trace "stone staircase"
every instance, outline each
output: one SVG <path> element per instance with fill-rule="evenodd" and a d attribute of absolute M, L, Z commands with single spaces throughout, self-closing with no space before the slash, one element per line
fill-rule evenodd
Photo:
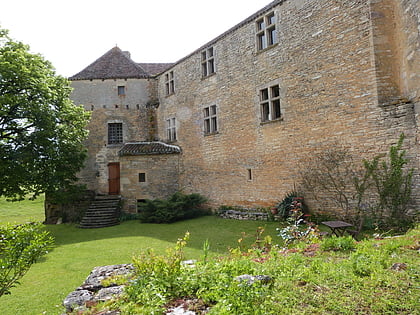
<path fill-rule="evenodd" d="M 96 196 L 92 203 L 91 203 L 79 225 L 80 228 L 97 228 L 113 226 L 119 224 L 119 216 L 121 196 L 105 195 L 103 196 Z"/>

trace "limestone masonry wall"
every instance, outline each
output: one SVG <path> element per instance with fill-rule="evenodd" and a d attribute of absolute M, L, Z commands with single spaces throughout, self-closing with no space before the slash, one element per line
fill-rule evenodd
<path fill-rule="evenodd" d="M 315 1 L 283 1 L 231 32 L 225 34 L 184 59 L 167 71 L 173 71 L 175 80 L 175 94 L 165 96 L 165 73 L 159 77 L 159 126 L 169 117 L 176 117 L 178 138 L 177 144 L 183 148 L 182 168 L 180 180 L 181 187 L 188 191 L 203 193 L 215 204 L 268 206 L 275 203 L 286 193 L 299 185 L 299 165 L 318 152 L 337 143 L 349 149 L 358 160 L 387 152 L 390 145 L 395 144 L 401 132 L 407 134 L 406 147 L 415 164 L 418 151 L 413 102 L 400 101 L 402 88 L 398 79 L 401 60 L 389 70 L 388 66 L 399 58 L 388 55 L 389 43 L 381 37 L 389 30 L 388 26 L 395 16 L 384 15 L 387 21 L 372 23 L 373 18 L 382 19 L 382 13 L 374 13 L 375 1 L 344 1 L 319 0 Z M 256 20 L 273 11 L 277 18 L 278 44 L 262 51 L 256 51 Z M 259 90 L 279 84 L 282 119 L 268 122 L 261 122 Z M 203 129 L 203 109 L 212 105 L 217 105 L 218 133 L 205 135 Z M 201 71 L 201 52 L 210 47 L 214 49 L 216 74 L 203 78 Z M 307 200 L 313 209 L 326 207 Z M 159 128 L 159 137 L 165 138 L 165 128 Z M 382 8 L 389 1 L 376 1 L 377 5 Z M 407 82 L 407 93 L 410 85 L 417 87 L 419 83 Z M 394 1 L 390 1 L 391 10 L 396 10 Z M 419 73 L 407 66 L 414 76 Z M 396 36 L 401 30 L 396 29 L 391 33 Z M 415 181 L 417 186 L 419 181 L 417 171 Z M 406 7 L 417 5 L 412 1 Z"/>
<path fill-rule="evenodd" d="M 127 211 L 135 211 L 137 199 L 162 198 L 177 190 L 200 193 L 208 198 L 212 206 L 229 205 L 249 208 L 272 206 L 302 182 L 299 176 L 302 165 L 318 153 L 338 145 L 349 150 L 357 163 L 388 151 L 403 132 L 406 137 L 404 147 L 415 171 L 413 182 L 414 209 L 420 209 L 420 2 L 416 0 L 276 0 L 242 22 L 174 64 L 158 75 L 141 75 L 128 79 L 77 79 L 71 83 L 74 88 L 72 99 L 92 113 L 89 138 L 86 143 L 89 155 L 85 169 L 80 174 L 81 181 L 97 193 L 108 194 L 109 184 L 108 163 L 120 162 L 120 191 Z M 181 154 L 137 155 L 120 157 L 118 151 L 128 142 L 153 140 L 170 142 L 183 150 Z M 123 143 L 110 146 L 107 141 L 107 125 L 114 122 L 123 123 Z M 264 114 L 261 105 L 266 89 L 280 102 L 280 113 Z M 322 205 L 307 195 L 305 199 L 311 210 L 337 211 L 325 195 Z M 119 48 L 101 57 L 111 56 L 124 63 L 127 69 L 141 70 L 133 61 L 119 55 Z M 167 137 L 167 120 L 176 119 L 176 140 Z M 259 47 L 260 27 L 265 31 L 265 39 L 272 35 L 273 45 Z M 214 74 L 209 67 L 203 76 L 203 65 L 210 65 L 209 60 L 214 64 Z M 139 182 L 139 173 L 145 172 L 147 181 Z M 126 90 L 122 96 L 117 94 L 121 85 Z M 174 93 L 166 94 L 173 81 Z"/>

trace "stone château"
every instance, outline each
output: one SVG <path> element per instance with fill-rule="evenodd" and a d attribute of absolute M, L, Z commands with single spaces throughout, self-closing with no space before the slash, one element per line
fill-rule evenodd
<path fill-rule="evenodd" d="M 420 206 L 420 1 L 414 0 L 275 0 L 243 21 L 175 63 L 135 63 L 127 53 L 116 46 L 80 72 L 69 78 L 74 89 L 71 99 L 91 113 L 86 166 L 79 175 L 81 182 L 98 194 L 116 194 L 122 196 L 125 211 L 135 212 L 137 202 L 146 199 L 163 198 L 179 190 L 199 193 L 207 197 L 212 206 L 229 205 L 252 207 L 271 206 L 299 184 L 299 166 L 314 154 L 338 143 L 349 150 L 359 160 L 388 152 L 389 146 L 396 143 L 401 133 L 406 135 L 404 147 L 415 171 L 413 185 L 415 208 Z M 313 210 L 328 208 L 328 203 L 320 205 L 308 197 L 307 201 Z"/>

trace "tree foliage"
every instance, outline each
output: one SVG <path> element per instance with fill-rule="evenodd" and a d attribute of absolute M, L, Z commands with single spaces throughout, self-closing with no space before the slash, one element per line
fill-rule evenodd
<path fill-rule="evenodd" d="M 87 136 L 86 126 L 88 119 L 88 115 L 81 107 L 75 106 L 69 98 L 71 90 L 68 80 L 56 74 L 51 64 L 40 55 L 29 52 L 29 47 L 13 40 L 7 35 L 7 31 L 0 29 L 0 195 L 14 200 L 21 199 L 28 193 L 32 193 L 34 197 L 43 192 L 68 191 L 73 185 L 76 180 L 75 174 L 83 165 L 86 155 L 82 142 Z"/>
<path fill-rule="evenodd" d="M 43 226 L 39 223 L 28 223 L 16 226 L 9 225 L 0 227 L 0 297 L 6 294 L 10 294 L 10 289 L 20 283 L 18 280 L 24 276 L 31 266 L 35 262 L 52 248 L 53 240 L 49 233 L 43 230 Z"/>

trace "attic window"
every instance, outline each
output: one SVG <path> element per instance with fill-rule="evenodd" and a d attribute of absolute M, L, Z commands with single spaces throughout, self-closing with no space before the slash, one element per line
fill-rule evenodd
<path fill-rule="evenodd" d="M 125 94 L 125 86 L 118 86 L 118 96 L 125 96 L 126 92 Z"/>

